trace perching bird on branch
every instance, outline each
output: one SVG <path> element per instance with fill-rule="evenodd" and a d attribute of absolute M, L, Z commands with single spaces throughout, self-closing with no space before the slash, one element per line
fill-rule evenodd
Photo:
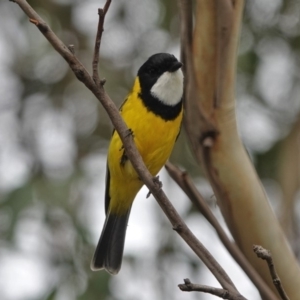
<path fill-rule="evenodd" d="M 170 155 L 180 130 L 183 113 L 182 101 L 183 91 L 183 74 L 181 70 L 182 64 L 173 55 L 165 53 L 159 53 L 152 56 L 140 67 L 131 92 L 125 100 L 120 109 L 120 113 L 131 132 L 138 150 L 145 164 L 152 175 L 156 175 L 166 162 Z M 106 219 L 91 265 L 91 270 L 99 270 L 104 269 L 112 274 L 117 274 L 121 267 L 127 225 L 132 204 L 138 192 L 143 185 L 127 156 L 118 133 L 114 130 L 108 151 L 107 164 L 105 201 Z"/>

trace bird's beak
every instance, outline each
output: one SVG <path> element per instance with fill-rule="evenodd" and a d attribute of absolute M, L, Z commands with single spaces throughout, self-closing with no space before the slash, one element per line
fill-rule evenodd
<path fill-rule="evenodd" d="M 183 64 L 182 63 L 177 61 L 178 62 L 174 62 L 171 66 L 168 71 L 170 72 L 174 72 L 178 70 L 178 69 L 182 67 Z"/>

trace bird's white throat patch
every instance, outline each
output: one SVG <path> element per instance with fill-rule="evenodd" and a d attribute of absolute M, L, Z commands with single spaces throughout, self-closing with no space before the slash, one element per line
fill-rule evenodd
<path fill-rule="evenodd" d="M 182 97 L 183 93 L 183 74 L 180 68 L 179 70 L 178 70 L 174 72 L 165 72 L 160 76 L 156 82 L 152 87 L 150 91 L 152 95 L 158 99 L 164 104 L 172 106 L 174 106 L 178 103 L 179 103 Z"/>

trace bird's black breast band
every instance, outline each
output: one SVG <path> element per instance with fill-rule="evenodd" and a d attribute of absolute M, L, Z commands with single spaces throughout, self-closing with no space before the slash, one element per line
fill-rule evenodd
<path fill-rule="evenodd" d="M 149 111 L 153 112 L 155 115 L 159 116 L 166 121 L 171 121 L 177 118 L 180 113 L 182 109 L 182 100 L 177 104 L 175 106 L 167 105 L 163 103 L 149 92 L 143 92 L 139 94 L 139 97 Z"/>

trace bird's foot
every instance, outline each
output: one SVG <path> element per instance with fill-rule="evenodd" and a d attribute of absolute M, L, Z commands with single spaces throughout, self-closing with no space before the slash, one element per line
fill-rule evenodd
<path fill-rule="evenodd" d="M 161 181 L 159 180 L 159 176 L 155 176 L 154 178 L 153 176 L 153 181 L 159 190 L 160 189 L 161 189 L 163 185 Z M 147 198 L 149 198 L 151 194 L 151 193 L 150 189 L 146 197 Z"/>
<path fill-rule="evenodd" d="M 134 139 L 134 134 L 133 130 L 129 128 L 127 131 L 126 135 L 125 136 L 126 138 L 130 136 L 132 136 Z M 123 144 L 119 150 L 120 151 L 122 151 L 124 149 L 124 145 Z"/>
<path fill-rule="evenodd" d="M 132 129 L 130 127 L 127 131 L 126 136 L 127 137 L 131 136 L 134 137 L 134 133 Z"/>
<path fill-rule="evenodd" d="M 159 189 L 161 189 L 163 185 L 161 181 L 159 180 L 159 176 L 155 176 L 154 178 L 153 176 L 153 182 L 157 185 Z"/>

